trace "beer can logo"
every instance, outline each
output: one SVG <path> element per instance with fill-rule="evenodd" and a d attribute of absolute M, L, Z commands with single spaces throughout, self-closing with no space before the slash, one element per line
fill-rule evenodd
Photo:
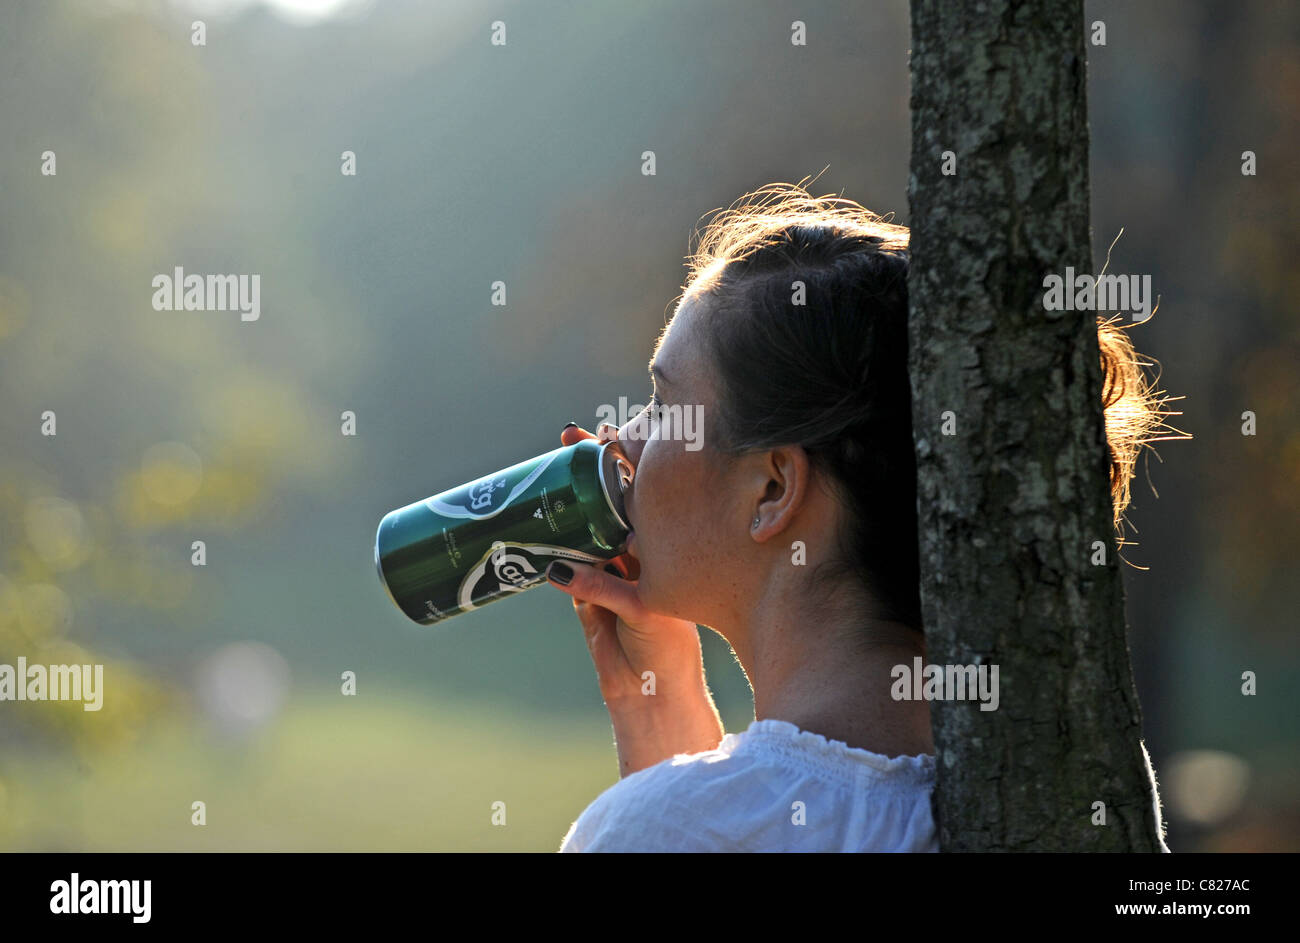
<path fill-rule="evenodd" d="M 492 500 L 492 495 L 505 488 L 506 480 L 502 478 L 495 481 L 491 480 L 473 485 L 469 488 L 470 506 L 475 511 L 491 510 Z"/>
<path fill-rule="evenodd" d="M 508 548 L 504 543 L 498 542 L 490 557 L 494 577 L 498 582 L 500 591 L 521 591 L 532 577 L 537 577 L 537 571 L 527 557 L 519 553 L 510 553 Z"/>
<path fill-rule="evenodd" d="M 551 559 L 556 557 L 594 564 L 603 562 L 603 558 L 569 548 L 544 544 L 511 544 L 501 541 L 494 541 L 486 555 L 465 577 L 461 584 L 457 601 L 458 606 L 466 611 L 476 608 L 476 600 L 480 602 L 508 593 L 519 592 L 545 580 L 544 572 Z"/>
<path fill-rule="evenodd" d="M 562 450 L 557 450 L 536 463 L 528 473 L 511 488 L 509 484 L 512 469 L 483 478 L 451 491 L 428 498 L 425 502 L 430 509 L 447 517 L 463 519 L 485 520 L 494 517 L 507 507 L 543 473 Z"/>

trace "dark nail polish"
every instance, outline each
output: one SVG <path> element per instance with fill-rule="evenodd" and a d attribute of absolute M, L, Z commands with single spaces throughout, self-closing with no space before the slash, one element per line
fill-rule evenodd
<path fill-rule="evenodd" d="M 548 576 L 552 581 L 561 585 L 569 585 L 574 575 L 574 571 L 571 567 L 564 563 L 557 561 L 551 564 L 548 572 Z"/>
<path fill-rule="evenodd" d="M 568 421 L 563 428 L 575 427 L 578 424 L 574 421 Z"/>

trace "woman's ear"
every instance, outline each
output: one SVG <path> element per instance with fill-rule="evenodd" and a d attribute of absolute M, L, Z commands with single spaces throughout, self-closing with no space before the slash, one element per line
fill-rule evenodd
<path fill-rule="evenodd" d="M 754 483 L 759 495 L 751 522 L 751 534 L 761 540 L 781 532 L 792 525 L 802 507 L 811 483 L 811 466 L 807 453 L 800 445 L 777 447 L 762 453 L 756 466 Z"/>

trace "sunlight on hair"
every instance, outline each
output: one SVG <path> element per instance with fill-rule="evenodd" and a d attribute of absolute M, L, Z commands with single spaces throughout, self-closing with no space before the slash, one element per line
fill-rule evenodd
<path fill-rule="evenodd" d="M 908 253 L 910 231 L 854 201 L 838 195 L 814 196 L 805 187 L 809 177 L 797 184 L 774 182 L 742 196 L 728 208 L 714 210 L 702 230 L 694 232 L 695 248 L 688 253 L 683 298 L 712 292 L 725 279 L 744 272 L 745 262 L 761 250 L 789 246 L 791 265 L 799 264 L 797 240 L 823 229 L 849 239 L 870 242 L 877 251 Z M 1143 447 L 1158 441 L 1192 438 L 1167 424 L 1167 417 L 1182 414 L 1166 409 L 1167 404 L 1183 397 L 1167 397 L 1142 370 L 1154 364 L 1141 359 L 1125 331 L 1133 325 L 1119 323 L 1120 317 L 1097 317 L 1097 326 L 1103 384 L 1102 397 L 1110 462 L 1110 487 L 1114 525 L 1120 547 L 1136 543 L 1124 540 L 1125 513 L 1130 501 L 1130 484 Z"/>
<path fill-rule="evenodd" d="M 906 252 L 910 231 L 867 209 L 853 200 L 835 195 L 815 197 L 804 188 L 805 179 L 799 184 L 771 183 L 743 196 L 725 210 L 717 210 L 702 232 L 698 232 L 698 246 L 687 256 L 688 276 L 682 291 L 707 291 L 730 263 L 742 261 L 763 247 L 788 241 L 791 228 L 825 228 L 873 242 L 880 250 Z"/>
<path fill-rule="evenodd" d="M 1111 458 L 1110 477 L 1114 525 L 1119 535 L 1119 547 L 1135 543 L 1124 540 L 1125 512 L 1130 502 L 1130 484 L 1135 472 L 1136 462 L 1144 447 L 1153 442 L 1192 438 L 1166 423 L 1167 417 L 1182 414 L 1165 408 L 1167 404 L 1183 397 L 1169 397 L 1155 387 L 1159 377 L 1149 379 L 1142 368 L 1156 364 L 1141 359 L 1125 331 L 1133 325 L 1121 323 L 1121 314 L 1107 319 L 1098 318 L 1098 337 L 1102 372 L 1106 435 Z"/>

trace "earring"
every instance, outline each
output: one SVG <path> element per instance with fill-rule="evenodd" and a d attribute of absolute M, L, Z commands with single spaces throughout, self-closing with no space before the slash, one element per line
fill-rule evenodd
<path fill-rule="evenodd" d="M 759 524 L 759 517 L 760 516 L 756 515 L 753 522 L 752 527 L 757 527 Z"/>

